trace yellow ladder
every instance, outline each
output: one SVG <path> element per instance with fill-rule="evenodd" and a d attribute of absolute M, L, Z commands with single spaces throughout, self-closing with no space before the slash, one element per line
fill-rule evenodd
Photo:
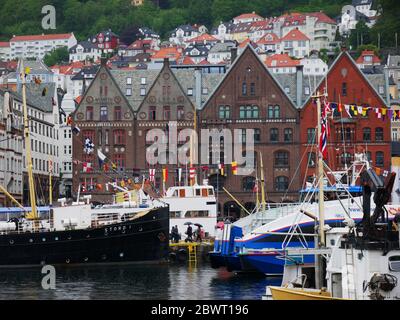
<path fill-rule="evenodd" d="M 189 263 L 189 264 L 193 263 L 196 264 L 197 262 L 197 244 L 192 244 L 192 243 L 188 245 Z"/>

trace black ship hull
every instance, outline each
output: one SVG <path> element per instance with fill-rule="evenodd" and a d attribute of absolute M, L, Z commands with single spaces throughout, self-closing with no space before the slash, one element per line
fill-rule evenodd
<path fill-rule="evenodd" d="M 102 227 L 79 230 L 10 234 L 0 235 L 0 267 L 28 267 L 44 265 L 68 265 L 110 263 L 146 263 L 167 261 L 169 250 L 169 207 L 164 207 L 151 210 L 145 215 L 134 220 L 116 224 L 112 224 Z"/>

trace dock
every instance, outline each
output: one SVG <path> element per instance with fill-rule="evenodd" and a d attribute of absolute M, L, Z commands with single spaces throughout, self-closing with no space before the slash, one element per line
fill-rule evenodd
<path fill-rule="evenodd" d="M 214 244 L 213 240 L 208 240 L 201 242 L 188 242 L 182 241 L 175 243 L 170 242 L 170 258 L 172 262 L 175 260 L 175 262 L 183 262 L 187 261 L 190 264 L 195 264 L 199 262 L 204 262 L 208 261 L 208 253 L 213 250 Z"/>

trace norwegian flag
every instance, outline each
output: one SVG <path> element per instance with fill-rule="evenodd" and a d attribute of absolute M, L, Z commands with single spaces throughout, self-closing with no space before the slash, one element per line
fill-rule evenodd
<path fill-rule="evenodd" d="M 320 151 L 324 159 L 327 159 L 328 155 L 327 146 L 327 142 L 329 135 L 328 113 L 331 112 L 331 107 L 329 102 L 325 102 L 324 105 L 321 115 L 321 128 L 320 147 Z"/>
<path fill-rule="evenodd" d="M 92 172 L 93 168 L 92 169 L 92 164 L 90 163 L 85 162 L 84 164 L 83 162 L 83 172 L 88 173 Z"/>
<path fill-rule="evenodd" d="M 153 169 L 149 169 L 149 178 L 150 182 L 153 182 L 154 184 L 155 180 L 155 171 L 157 170 Z"/>
<path fill-rule="evenodd" d="M 190 175 L 190 179 L 194 179 L 196 176 L 196 169 L 192 167 L 192 169 L 191 167 L 189 171 Z"/>

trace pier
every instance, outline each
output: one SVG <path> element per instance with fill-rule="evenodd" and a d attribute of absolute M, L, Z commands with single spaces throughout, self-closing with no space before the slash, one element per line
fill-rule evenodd
<path fill-rule="evenodd" d="M 214 244 L 213 240 L 207 240 L 209 241 L 197 242 L 188 242 L 182 241 L 175 243 L 170 242 L 170 261 L 181 262 L 187 261 L 191 264 L 194 264 L 198 262 L 204 262 L 208 261 L 208 253 L 213 250 Z"/>

